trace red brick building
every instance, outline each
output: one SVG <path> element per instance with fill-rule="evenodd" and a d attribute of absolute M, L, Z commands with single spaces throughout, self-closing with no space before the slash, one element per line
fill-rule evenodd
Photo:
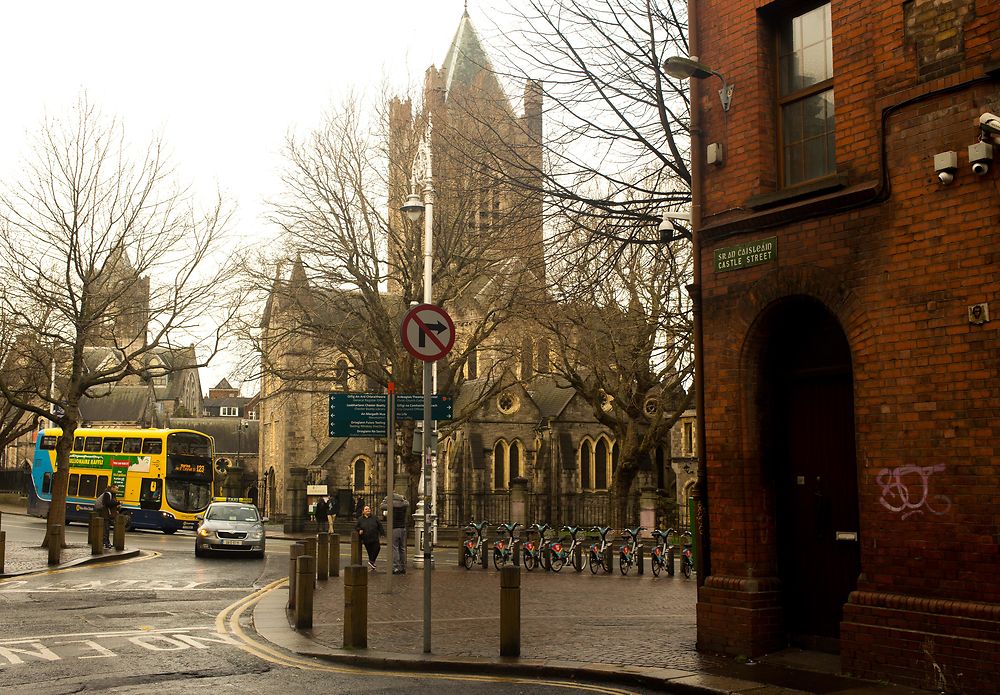
<path fill-rule="evenodd" d="M 694 205 L 700 277 L 709 550 L 699 595 L 699 648 L 754 657 L 792 644 L 840 652 L 843 672 L 948 692 L 997 692 L 1000 679 L 1000 283 L 1000 161 L 980 142 L 1000 146 L 979 124 L 983 113 L 1000 114 L 1000 3 L 981 0 L 833 0 L 827 3 L 754 0 L 700 0 L 690 3 L 691 53 L 734 85 L 729 111 L 722 109 L 715 77 L 692 82 Z M 973 172 L 972 159 L 983 158 L 988 172 Z"/>

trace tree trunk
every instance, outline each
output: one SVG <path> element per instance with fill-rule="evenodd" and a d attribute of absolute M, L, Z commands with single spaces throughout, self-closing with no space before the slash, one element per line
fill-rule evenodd
<path fill-rule="evenodd" d="M 68 490 L 69 472 L 69 459 L 77 424 L 76 420 L 64 417 L 60 423 L 64 434 L 58 438 L 56 449 L 56 468 L 52 483 L 52 495 L 47 516 L 46 531 L 40 547 L 48 547 L 49 529 L 56 524 L 62 527 L 61 547 L 67 547 L 65 539 L 66 499 Z"/>

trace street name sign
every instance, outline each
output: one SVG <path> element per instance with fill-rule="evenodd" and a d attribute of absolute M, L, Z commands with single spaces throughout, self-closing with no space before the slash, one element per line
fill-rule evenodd
<path fill-rule="evenodd" d="M 714 253 L 714 264 L 716 272 L 725 272 L 757 265 L 776 260 L 777 254 L 777 237 L 771 237 L 749 242 L 734 246 L 716 249 Z"/>
<path fill-rule="evenodd" d="M 401 332 L 403 345 L 407 351 L 417 359 L 427 362 L 431 362 L 439 360 L 449 353 L 455 342 L 455 328 L 452 320 L 446 311 L 440 307 L 429 304 L 421 304 L 409 310 L 402 321 Z"/>
<path fill-rule="evenodd" d="M 382 438 L 387 437 L 387 394 L 349 393 L 330 393 L 329 398 L 329 414 L 328 431 L 330 437 L 359 437 Z M 396 394 L 395 416 L 397 420 L 404 419 L 423 420 L 423 396 L 419 394 Z M 453 400 L 449 395 L 436 394 L 431 397 L 432 420 L 448 420 L 453 418 Z"/>

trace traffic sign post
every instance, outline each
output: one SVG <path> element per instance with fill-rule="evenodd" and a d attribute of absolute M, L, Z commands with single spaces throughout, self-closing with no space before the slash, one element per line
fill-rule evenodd
<path fill-rule="evenodd" d="M 455 329 L 451 318 L 442 308 L 429 304 L 420 304 L 409 310 L 402 321 L 401 334 L 404 348 L 417 359 L 426 362 L 433 362 L 441 359 L 450 352 L 455 340 Z"/>

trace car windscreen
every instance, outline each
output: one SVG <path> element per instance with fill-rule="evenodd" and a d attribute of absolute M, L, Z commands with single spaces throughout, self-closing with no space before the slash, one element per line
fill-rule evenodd
<path fill-rule="evenodd" d="M 247 522 L 257 522 L 259 518 L 256 508 L 251 506 L 224 505 L 214 505 L 206 512 L 206 519 L 214 521 Z"/>

